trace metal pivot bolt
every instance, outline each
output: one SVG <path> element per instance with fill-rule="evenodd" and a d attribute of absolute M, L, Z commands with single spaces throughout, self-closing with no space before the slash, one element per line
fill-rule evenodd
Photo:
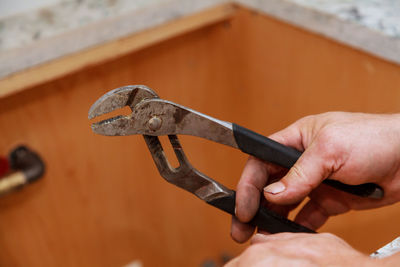
<path fill-rule="evenodd" d="M 155 131 L 159 129 L 160 129 L 161 125 L 162 125 L 162 121 L 159 117 L 155 116 L 153 116 L 148 122 L 148 126 L 150 130 Z"/>

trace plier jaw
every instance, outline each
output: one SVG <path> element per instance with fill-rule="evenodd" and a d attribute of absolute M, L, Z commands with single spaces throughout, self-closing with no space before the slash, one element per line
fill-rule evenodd
<path fill-rule="evenodd" d="M 97 117 L 111 112 L 124 107 L 129 106 L 133 112 L 137 104 L 146 99 L 154 99 L 159 98 L 157 94 L 147 86 L 141 85 L 134 85 L 132 86 L 125 86 L 110 91 L 98 99 L 91 107 L 88 113 L 88 118 L 93 119 Z M 112 136 L 138 134 L 134 131 L 135 127 L 135 120 L 132 116 L 133 114 L 129 115 L 121 115 L 107 119 L 94 123 L 91 125 L 93 132 L 101 135 Z"/>

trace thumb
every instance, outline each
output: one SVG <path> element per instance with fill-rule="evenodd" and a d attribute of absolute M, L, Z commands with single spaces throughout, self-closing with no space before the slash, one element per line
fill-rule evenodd
<path fill-rule="evenodd" d="M 311 145 L 302 155 L 295 164 L 283 178 L 279 181 L 271 184 L 264 188 L 264 197 L 270 202 L 282 205 L 287 205 L 297 203 L 304 199 L 304 198 L 326 178 L 330 175 L 333 169 L 330 165 L 328 160 L 318 152 L 316 146 Z"/>

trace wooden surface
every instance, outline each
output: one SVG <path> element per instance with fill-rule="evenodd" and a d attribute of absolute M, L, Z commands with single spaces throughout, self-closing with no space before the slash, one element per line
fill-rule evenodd
<path fill-rule="evenodd" d="M 0 100 L 0 153 L 5 154 L 16 144 L 25 143 L 40 153 L 48 165 L 44 179 L 18 192 L 0 199 L 0 266 L 121 266 L 138 259 L 146 266 L 198 266 L 206 259 L 218 260 L 223 253 L 234 255 L 245 247 L 233 244 L 229 236 L 229 216 L 207 205 L 185 192 L 167 183 L 160 177 L 140 136 L 120 137 L 106 137 L 94 135 L 89 128 L 87 112 L 91 104 L 107 90 L 129 84 L 145 84 L 156 90 L 162 97 L 224 120 L 236 122 L 266 135 L 283 127 L 304 115 L 332 110 L 375 112 L 398 112 L 400 108 L 400 78 L 399 67 L 333 42 L 252 12 L 240 11 L 231 22 L 222 22 L 124 56 L 80 71 Z M 379 210 L 352 213 L 331 219 L 323 230 L 339 234 L 357 248 L 369 253 L 398 235 L 399 205 Z M 193 165 L 203 172 L 230 187 L 234 187 L 240 175 L 246 156 L 233 149 L 196 138 L 183 137 L 183 146 Z"/>

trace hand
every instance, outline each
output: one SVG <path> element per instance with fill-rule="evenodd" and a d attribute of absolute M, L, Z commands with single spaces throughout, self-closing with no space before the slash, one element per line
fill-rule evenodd
<path fill-rule="evenodd" d="M 227 263 L 225 267 L 254 266 L 355 266 L 376 266 L 382 260 L 372 259 L 365 255 L 355 250 L 343 240 L 331 234 L 280 233 L 280 234 L 269 235 L 257 234 L 252 238 L 252 245 L 245 250 L 241 255 Z"/>
<path fill-rule="evenodd" d="M 344 213 L 352 209 L 366 209 L 391 204 L 400 200 L 400 115 L 379 115 L 356 113 L 330 112 L 301 119 L 283 130 L 271 136 L 276 141 L 304 152 L 297 162 L 288 172 L 277 166 L 263 162 L 253 157 L 249 158 L 237 187 L 236 202 L 236 214 L 237 218 L 233 218 L 231 234 L 235 241 L 244 242 L 253 234 L 254 228 L 244 223 L 250 221 L 255 214 L 259 204 L 261 191 L 268 202 L 268 208 L 285 215 L 306 197 L 311 198 L 297 215 L 295 221 L 309 228 L 316 229 L 323 225 L 330 216 Z M 355 185 L 371 182 L 380 185 L 385 191 L 385 197 L 379 200 L 358 197 L 332 188 L 320 183 L 328 177 L 348 184 Z"/>

